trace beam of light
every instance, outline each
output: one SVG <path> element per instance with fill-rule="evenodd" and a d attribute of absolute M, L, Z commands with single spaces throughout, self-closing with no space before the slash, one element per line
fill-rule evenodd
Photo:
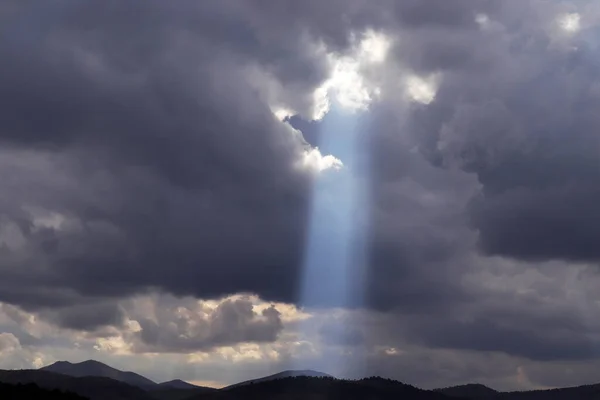
<path fill-rule="evenodd" d="M 368 194 L 363 168 L 365 164 L 364 156 L 361 152 L 361 137 L 363 132 L 365 115 L 360 113 L 352 113 L 334 106 L 320 123 L 321 133 L 321 146 L 335 151 L 344 162 L 344 167 L 337 171 L 329 171 L 318 176 L 314 186 L 303 267 L 300 302 L 303 307 L 336 308 L 354 308 L 363 306 L 365 277 L 365 235 L 367 230 Z M 339 359 L 328 359 L 329 373 L 343 376 L 345 371 L 344 356 L 340 354 Z M 306 320 L 302 329 L 309 330 L 310 320 Z M 298 366 L 305 369 L 311 366 Z"/>
<path fill-rule="evenodd" d="M 276 118 L 287 122 L 292 115 L 303 116 L 319 126 L 318 142 L 306 150 L 299 166 L 314 171 L 315 175 L 304 255 L 299 302 L 309 313 L 316 308 L 341 311 L 346 308 L 356 308 L 364 305 L 365 277 L 365 247 L 368 219 L 368 183 L 366 171 L 367 155 L 361 140 L 365 138 L 364 123 L 368 118 L 368 110 L 371 103 L 379 97 L 380 90 L 373 78 L 385 61 L 392 41 L 384 35 L 373 31 L 366 31 L 359 35 L 350 35 L 351 49 L 343 54 L 328 52 L 324 46 L 318 45 L 315 50 L 321 53 L 329 65 L 329 77 L 314 91 L 312 111 L 307 114 L 296 114 L 292 108 L 283 104 L 271 105 L 271 109 Z M 343 345 L 332 352 L 340 356 L 328 357 L 325 364 L 327 372 L 343 376 L 347 351 Z M 319 348 L 319 337 L 313 343 L 315 330 L 309 318 L 299 322 L 298 343 L 309 343 L 311 347 Z M 299 357 L 291 360 L 295 369 L 319 369 L 304 358 Z M 343 342 L 344 327 L 340 326 L 340 336 L 337 340 Z"/>
<path fill-rule="evenodd" d="M 304 266 L 304 275 L 301 300 L 304 305 L 322 305 L 339 306 L 356 305 L 357 300 L 355 290 L 356 269 L 358 261 L 356 252 L 360 246 L 360 232 L 364 227 L 364 212 L 366 204 L 364 183 L 359 170 L 361 163 L 357 156 L 360 151 L 358 147 L 361 127 L 361 116 L 347 113 L 342 110 L 335 110 L 327 115 L 322 121 L 321 128 L 322 146 L 329 148 L 334 147 L 344 163 L 344 168 L 338 171 L 319 175 L 316 180 L 313 192 Z"/>
<path fill-rule="evenodd" d="M 363 75 L 363 70 L 381 65 L 385 60 L 390 44 L 385 36 L 372 32 L 367 32 L 359 37 L 352 37 L 356 44 L 351 54 L 342 56 L 330 53 L 331 76 L 315 91 L 315 112 L 312 119 L 317 121 L 320 130 L 318 147 L 340 159 L 344 166 L 318 175 L 314 184 L 304 259 L 299 303 L 304 307 L 335 308 L 357 308 L 363 306 L 366 274 L 365 266 L 366 258 L 365 254 L 369 204 L 367 176 L 366 172 L 367 156 L 363 142 L 369 106 L 377 97 L 380 89 Z M 329 338 L 340 343 L 340 352 L 329 356 L 327 363 L 328 372 L 341 376 L 345 375 L 346 368 L 343 339 L 344 326 L 339 328 L 340 338 Z M 311 331 L 310 320 L 302 321 L 301 331 Z M 301 369 L 312 367 L 301 363 L 295 366 Z"/>

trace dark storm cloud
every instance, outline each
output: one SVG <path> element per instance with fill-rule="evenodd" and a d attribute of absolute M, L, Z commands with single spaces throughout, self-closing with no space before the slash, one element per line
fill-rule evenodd
<path fill-rule="evenodd" d="M 310 2 L 298 7 L 295 16 L 260 2 L 183 3 L 167 6 L 162 2 L 60 2 L 49 11 L 39 2 L 31 2 L 13 11 L 4 28 L 8 37 L 0 45 L 1 58 L 8 60 L 0 81 L 3 94 L 0 113 L 3 175 L 2 203 L 4 238 L 0 299 L 32 310 L 58 306 L 64 311 L 50 318 L 68 327 L 95 327 L 120 318 L 118 313 L 90 313 L 84 318 L 66 306 L 90 296 L 101 302 L 156 287 L 175 294 L 211 298 L 238 292 L 254 292 L 269 300 L 296 301 L 302 255 L 311 176 L 293 166 L 304 148 L 303 139 L 273 117 L 267 105 L 248 80 L 245 67 L 259 66 L 275 76 L 283 84 L 301 88 L 302 100 L 324 76 L 324 62 L 307 46 L 306 37 L 321 38 L 335 48 L 344 49 L 351 29 L 359 30 L 388 18 L 386 1 L 370 8 L 362 1 L 328 4 Z M 393 228 L 396 210 L 375 210 L 372 240 L 374 268 L 369 278 L 375 288 L 367 302 L 378 307 L 392 307 L 398 298 L 392 281 L 433 282 L 412 271 L 419 264 L 437 262 L 453 253 L 451 240 L 435 231 L 443 216 L 414 236 L 414 227 L 426 222 L 420 218 L 419 198 L 409 198 L 421 184 L 388 182 L 386 177 L 378 180 L 376 207 L 404 200 L 416 220 Z M 419 10 L 423 5 L 409 2 L 395 7 L 399 14 L 416 9 L 409 29 L 417 29 L 420 15 L 425 25 L 438 23 Z M 399 144 L 388 145 L 389 156 L 379 158 L 392 161 L 408 150 Z M 445 11 L 433 8 L 447 28 L 461 23 Z M 413 157 L 406 168 L 427 167 L 424 177 L 435 174 L 434 169 Z M 425 191 L 438 190 L 425 181 Z M 440 175 L 432 181 L 443 182 L 448 178 Z M 385 127 L 374 125 L 371 129 L 376 133 Z M 36 20 L 35 29 L 23 28 Z"/>
<path fill-rule="evenodd" d="M 411 339 L 416 342 L 425 344 L 429 346 L 456 349 L 465 349 L 479 351 L 488 351 L 500 352 L 533 360 L 544 361 L 567 360 L 583 360 L 598 357 L 595 351 L 599 343 L 595 340 L 591 340 L 586 332 L 567 330 L 563 332 L 558 331 L 552 332 L 539 332 L 540 327 L 532 323 L 528 327 L 504 326 L 491 319 L 483 317 L 474 321 L 463 322 L 455 320 L 451 321 L 431 321 L 423 325 L 417 324 L 410 327 L 413 331 Z"/>
<path fill-rule="evenodd" d="M 532 264 L 518 264 L 512 261 L 486 259 L 464 260 L 471 272 L 463 272 L 460 279 L 463 283 L 463 291 L 469 294 L 467 301 L 457 301 L 455 291 L 454 296 L 443 298 L 433 307 L 398 308 L 393 312 L 374 314 L 365 321 L 350 321 L 350 326 L 368 326 L 367 343 L 403 349 L 408 345 L 417 345 L 429 348 L 503 354 L 507 356 L 543 362 L 587 362 L 598 358 L 598 336 L 597 311 L 595 307 L 598 278 L 594 270 L 557 263 L 540 265 Z M 435 297 L 435 292 L 443 285 L 431 285 L 427 293 Z"/>
<path fill-rule="evenodd" d="M 123 330 L 125 316 L 138 321 L 141 329 L 127 338 L 136 351 L 184 352 L 247 341 L 275 341 L 283 323 L 274 307 L 258 313 L 245 301 L 227 301 L 206 316 L 192 307 L 178 317 L 176 307 L 168 304 L 156 320 L 123 307 L 122 298 L 156 289 L 179 296 L 215 298 L 238 292 L 255 292 L 264 299 L 297 302 L 313 175 L 294 166 L 307 144 L 320 145 L 320 124 L 294 120 L 304 138 L 273 117 L 268 105 L 272 80 L 283 88 L 274 96 L 305 116 L 309 114 L 313 88 L 326 77 L 326 63 L 309 44 L 320 39 L 343 54 L 351 31 L 380 27 L 397 40 L 384 74 L 383 102 L 372 105 L 363 137 L 364 157 L 370 202 L 364 296 L 354 304 L 387 311 L 403 325 L 404 339 L 423 342 L 426 346 L 503 352 L 539 360 L 581 359 L 594 342 L 563 326 L 568 314 L 557 312 L 545 322 L 531 317 L 536 307 L 523 314 L 507 312 L 524 306 L 502 298 L 476 307 L 488 294 L 463 284 L 464 275 L 488 267 L 469 260 L 477 235 L 484 252 L 532 260 L 553 258 L 597 260 L 598 181 L 596 120 L 598 95 L 594 50 L 581 36 L 576 53 L 563 41 L 553 42 L 543 22 L 552 21 L 556 10 L 540 9 L 535 1 L 517 3 L 416 1 L 264 1 L 260 0 L 212 2 L 61 2 L 50 8 L 41 2 L 11 3 L 11 9 L 1 9 L 3 32 L 0 56 L 5 61 L 0 79 L 0 301 L 18 305 L 55 324 L 76 330 L 101 331 L 111 324 Z M 399 74 L 440 73 L 440 86 L 431 105 L 397 103 Z M 375 326 L 365 335 L 340 336 L 339 327 L 323 328 L 322 339 L 358 346 L 399 326 Z M 489 27 L 482 27 L 474 20 L 479 12 L 488 15 Z M 501 303 L 507 316 L 484 314 Z M 535 332 L 533 323 L 549 328 Z"/>
<path fill-rule="evenodd" d="M 159 3 L 62 3 L 55 12 L 42 16 L 41 3 L 30 3 L 6 29 L 12 33 L 0 48 L 8 64 L 0 81 L 3 93 L 1 114 L 4 170 L 2 201 L 5 240 L 0 299 L 30 308 L 70 304 L 81 296 L 122 296 L 148 286 L 162 286 L 177 293 L 192 293 L 207 298 L 240 291 L 257 291 L 266 297 L 293 300 L 297 262 L 303 239 L 304 213 L 309 176 L 293 167 L 302 150 L 302 142 L 287 131 L 255 97 L 235 64 L 235 51 L 227 52 L 228 38 L 212 37 L 185 28 L 186 19 L 186 12 L 204 18 L 203 10 L 167 8 L 165 16 Z M 47 23 L 28 32 L 35 38 L 18 35 L 18 28 L 35 16 Z M 35 219 L 59 213 L 61 226 L 39 226 Z M 61 314 L 54 320 L 71 327 L 74 320 Z M 98 317 L 106 322 L 102 312 L 75 319 L 81 322 Z M 136 15 L 134 25 L 126 15 Z M 182 32 L 173 24 L 183 22 Z"/>
<path fill-rule="evenodd" d="M 581 261 L 594 261 L 600 257 L 594 242 L 598 234 L 598 202 L 600 198 L 596 183 L 600 177 L 597 165 L 599 137 L 596 132 L 599 121 L 596 111 L 600 99 L 597 88 L 598 72 L 596 51 L 591 44 L 593 32 L 584 30 L 570 40 L 560 31 L 553 15 L 546 30 L 527 21 L 535 21 L 536 15 L 527 11 L 520 19 L 519 31 L 509 23 L 501 28 L 482 33 L 475 55 L 467 58 L 473 66 L 476 57 L 480 57 L 478 69 L 468 68 L 448 71 L 447 79 L 443 79 L 435 100 L 431 105 L 412 114 L 412 130 L 421 142 L 421 147 L 436 163 L 459 167 L 476 174 L 482 185 L 482 195 L 475 199 L 470 209 L 472 226 L 479 231 L 481 248 L 487 253 L 532 260 L 563 259 Z"/>
<path fill-rule="evenodd" d="M 176 302 L 169 306 L 165 304 L 159 304 L 155 312 L 155 318 L 142 314 L 131 313 L 130 317 L 136 318 L 140 325 L 140 330 L 131 334 L 125 339 L 132 343 L 133 352 L 155 352 L 188 353 L 192 351 L 206 351 L 221 346 L 234 345 L 238 343 L 249 342 L 261 343 L 275 341 L 283 328 L 279 312 L 273 307 L 267 308 L 260 312 L 254 310 L 251 301 L 243 299 L 227 299 L 223 301 L 213 310 L 206 310 L 200 305 L 191 302 L 184 306 Z"/>
<path fill-rule="evenodd" d="M 122 326 L 124 321 L 125 316 L 123 310 L 114 302 L 92 302 L 88 304 L 81 304 L 59 308 L 55 308 L 40 312 L 40 314 L 44 319 L 63 327 L 76 330 L 91 331 L 108 326 Z"/>

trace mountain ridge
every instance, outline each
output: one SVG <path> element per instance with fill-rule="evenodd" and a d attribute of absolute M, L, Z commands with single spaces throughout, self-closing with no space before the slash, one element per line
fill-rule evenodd
<path fill-rule="evenodd" d="M 489 387 L 482 384 L 476 383 L 471 383 L 467 384 L 447 387 L 443 388 L 434 389 L 434 391 L 444 394 L 451 397 L 457 397 L 469 399 L 485 399 L 490 398 L 496 396 L 501 393 Z"/>
<path fill-rule="evenodd" d="M 74 377 L 50 371 L 38 369 L 33 369 L 29 370 L 23 369 L 21 370 L 0 370 L 0 382 L 7 384 L 34 384 L 44 389 L 53 390 L 59 390 L 74 393 L 92 400 L 155 400 L 144 389 L 119 381 L 110 378 L 94 376 L 78 377 Z"/>
<path fill-rule="evenodd" d="M 473 400 L 568 400 L 572 399 L 585 400 L 600 399 L 600 384 L 593 384 L 554 389 L 511 392 L 500 392 L 481 384 L 473 383 L 430 390 L 424 390 L 406 383 L 378 377 L 370 377 L 357 380 L 348 380 L 338 379 L 328 374 L 312 370 L 286 370 L 272 375 L 240 382 L 221 389 L 207 388 L 194 385 L 179 379 L 158 383 L 133 372 L 121 371 L 94 360 L 88 360 L 80 363 L 72 363 L 63 361 L 35 370 L 0 370 L 0 383 L 9 384 L 34 384 L 43 389 L 66 391 L 95 400 L 225 400 L 265 398 L 275 400 L 302 398 L 328 399 L 343 398 L 357 399 L 364 395 L 371 399 L 390 399 L 394 398 L 432 400 L 466 399 Z M 89 376 L 89 372 L 97 372 L 121 378 L 134 376 L 136 384 L 129 383 L 107 376 Z M 74 376 L 50 370 L 61 370 L 78 376 Z M 141 387 L 140 382 L 144 383 L 152 382 Z"/>
<path fill-rule="evenodd" d="M 77 363 L 72 363 L 68 361 L 59 361 L 44 367 L 40 368 L 40 370 L 58 373 L 73 377 L 83 377 L 96 376 L 109 378 L 145 389 L 157 385 L 157 383 L 137 373 L 129 371 L 122 371 L 95 360 L 87 360 Z"/>
<path fill-rule="evenodd" d="M 285 370 L 278 373 L 258 378 L 248 380 L 244 381 L 224 387 L 222 390 L 229 390 L 237 387 L 280 379 L 295 377 L 302 377 L 325 378 L 329 378 L 336 379 L 334 376 L 321 372 L 313 370 Z"/>
<path fill-rule="evenodd" d="M 173 380 L 162 382 L 157 384 L 156 387 L 158 389 L 193 389 L 202 388 L 201 386 L 195 385 L 187 382 L 180 379 L 173 379 Z"/>
<path fill-rule="evenodd" d="M 318 377 L 296 376 L 263 381 L 253 384 L 240 385 L 228 389 L 193 397 L 188 400 L 236 400 L 240 399 L 301 400 L 356 400 L 362 399 L 377 400 L 457 400 L 443 394 L 418 388 L 400 382 L 378 378 L 368 378 L 360 380 L 343 380 L 332 377 Z"/>

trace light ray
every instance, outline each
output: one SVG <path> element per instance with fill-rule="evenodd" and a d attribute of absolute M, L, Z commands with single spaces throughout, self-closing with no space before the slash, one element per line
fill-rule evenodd
<path fill-rule="evenodd" d="M 313 191 L 304 259 L 299 301 L 302 306 L 310 308 L 356 308 L 364 306 L 366 237 L 369 205 L 366 167 L 368 152 L 364 150 L 365 128 L 369 107 L 377 97 L 380 91 L 377 85 L 362 73 L 368 70 L 372 71 L 385 61 L 390 45 L 389 39 L 381 34 L 370 31 L 350 38 L 355 43 L 350 54 L 328 54 L 332 75 L 315 92 L 315 112 L 312 117 L 319 126 L 319 143 L 312 144 L 340 160 L 340 168 L 330 168 L 317 176 Z M 347 364 L 343 361 L 348 354 L 341 345 L 337 356 L 329 356 L 327 362 L 330 372 L 339 376 L 344 376 Z M 302 322 L 304 332 L 311 332 L 310 319 Z M 300 363 L 294 366 L 302 369 L 314 367 Z M 343 337 L 344 327 L 338 330 Z"/>
<path fill-rule="evenodd" d="M 337 111 L 330 113 L 322 122 L 323 147 L 337 147 L 337 152 L 344 161 L 345 168 L 333 173 L 323 174 L 318 177 L 314 189 L 305 264 L 305 273 L 302 300 L 304 304 L 328 304 L 332 306 L 346 305 L 352 301 L 348 288 L 348 266 L 352 264 L 352 246 L 361 222 L 359 218 L 364 202 L 361 198 L 364 194 L 364 188 L 360 187 L 360 177 L 356 176 L 358 164 L 356 158 L 359 130 L 359 116 Z M 339 141 L 340 134 L 344 137 L 344 141 Z"/>
<path fill-rule="evenodd" d="M 339 156 L 344 161 L 344 168 L 318 175 L 314 187 L 304 261 L 300 303 L 305 307 L 333 308 L 338 307 L 350 308 L 361 307 L 364 299 L 365 269 L 364 254 L 368 204 L 365 176 L 363 170 L 365 163 L 365 153 L 361 148 L 361 139 L 366 115 L 359 113 L 353 113 L 334 107 L 321 122 L 321 141 L 320 145 Z M 328 364 L 336 370 L 328 372 L 343 376 L 345 367 L 341 353 L 338 360 L 330 359 Z M 310 319 L 302 324 L 311 324 Z"/>

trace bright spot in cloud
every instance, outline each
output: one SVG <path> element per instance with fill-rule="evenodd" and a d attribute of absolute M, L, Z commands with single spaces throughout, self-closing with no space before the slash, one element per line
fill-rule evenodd
<path fill-rule="evenodd" d="M 343 58 L 334 61 L 333 73 L 331 78 L 327 83 L 329 90 L 333 91 L 333 95 L 339 104 L 344 108 L 354 110 L 366 109 L 371 101 L 371 94 L 360 72 L 360 63 L 352 58 Z"/>
<path fill-rule="evenodd" d="M 332 169 L 337 170 L 341 169 L 343 165 L 342 161 L 335 157 L 331 155 L 327 155 L 323 156 L 318 148 L 312 148 L 308 150 L 305 150 L 304 155 L 300 163 L 300 167 L 316 172 L 321 172 L 325 170 Z"/>
<path fill-rule="evenodd" d="M 101 338 L 96 339 L 96 344 L 93 346 L 96 351 L 103 352 L 107 352 L 115 354 L 124 355 L 130 354 L 130 345 L 124 341 L 126 340 L 121 336 L 113 336 L 115 337 Z"/>
<path fill-rule="evenodd" d="M 327 113 L 330 108 L 330 102 L 328 94 L 329 89 L 328 85 L 323 85 L 315 90 L 314 95 L 314 109 L 312 119 L 316 121 L 321 120 Z"/>
<path fill-rule="evenodd" d="M 477 14 L 475 18 L 476 23 L 481 27 L 484 27 L 488 25 L 489 23 L 489 18 L 486 14 L 482 14 L 480 13 L 481 14 Z"/>
<path fill-rule="evenodd" d="M 363 39 L 360 43 L 359 59 L 365 60 L 370 63 L 383 63 L 387 56 L 391 43 L 389 39 L 383 34 L 372 31 L 367 31 L 364 35 Z"/>
<path fill-rule="evenodd" d="M 32 222 L 35 228 L 40 229 L 44 228 L 48 228 L 52 229 L 59 230 L 65 221 L 66 220 L 65 216 L 59 213 L 52 212 L 46 215 L 34 218 Z"/>
<path fill-rule="evenodd" d="M 224 387 L 226 385 L 221 382 L 217 381 L 203 380 L 188 380 L 190 381 L 185 381 L 187 382 L 197 386 L 205 387 L 209 387 L 219 389 Z"/>
<path fill-rule="evenodd" d="M 11 352 L 21 349 L 21 345 L 19 340 L 16 336 L 11 333 L 0 333 L 0 355 L 4 355 Z"/>
<path fill-rule="evenodd" d="M 561 28 L 568 33 L 573 33 L 578 32 L 581 28 L 580 22 L 581 18 L 580 14 L 576 13 L 570 13 L 562 15 L 558 18 L 558 23 Z"/>
<path fill-rule="evenodd" d="M 278 361 L 280 357 L 279 352 L 271 346 L 267 345 L 261 345 L 254 343 L 242 343 L 235 346 L 227 346 L 221 347 L 215 350 L 215 354 L 228 361 L 233 363 L 251 361 L 265 361 L 265 360 L 273 362 Z"/>
<path fill-rule="evenodd" d="M 415 75 L 409 76 L 406 80 L 406 89 L 408 97 L 413 101 L 424 104 L 430 104 L 435 98 L 437 90 L 438 81 L 439 77 L 436 73 L 426 78 L 420 77 Z"/>
<path fill-rule="evenodd" d="M 330 77 L 321 86 L 316 89 L 314 96 L 314 105 L 313 120 L 320 120 L 329 110 L 333 100 L 343 108 L 353 111 L 366 110 L 373 99 L 379 92 L 379 88 L 368 81 L 364 75 L 364 69 L 372 68 L 385 61 L 391 44 L 390 40 L 383 34 L 372 31 L 367 31 L 357 40 L 354 36 L 352 40 L 356 42 L 349 55 L 340 55 L 332 52 L 326 54 L 330 67 Z"/>
<path fill-rule="evenodd" d="M 384 34 L 369 30 L 358 35 L 353 35 L 349 38 L 352 44 L 351 49 L 348 53 L 341 54 L 328 51 L 323 43 L 315 44 L 314 51 L 324 57 L 329 65 L 329 78 L 313 91 L 311 104 L 306 111 L 299 110 L 291 104 L 298 103 L 286 98 L 284 88 L 268 74 L 258 68 L 249 68 L 247 72 L 249 81 L 263 83 L 259 87 L 274 116 L 280 121 L 297 114 L 308 115 L 309 119 L 320 120 L 327 114 L 333 104 L 350 111 L 366 110 L 372 101 L 380 95 L 381 89 L 367 76 L 367 72 L 372 73 L 385 62 L 391 45 L 391 40 Z M 338 170 L 343 167 L 343 163 L 333 155 L 324 155 L 316 148 L 308 148 L 303 150 L 296 166 L 318 173 L 329 169 Z M 302 134 L 289 127 L 294 135 Z"/>
<path fill-rule="evenodd" d="M 43 355 L 39 354 L 37 354 L 35 358 L 34 358 L 32 362 L 32 366 L 37 369 L 42 368 L 45 364 L 43 357 Z"/>
<path fill-rule="evenodd" d="M 386 349 L 385 352 L 388 355 L 397 355 L 399 353 L 397 349 L 393 347 Z"/>
<path fill-rule="evenodd" d="M 322 172 L 329 169 L 340 170 L 343 166 L 342 161 L 332 155 L 323 155 L 318 148 L 309 146 L 302 138 L 302 133 L 294 128 L 289 124 L 285 124 L 286 128 L 294 135 L 298 135 L 299 136 L 298 140 L 303 140 L 302 149 L 299 153 L 299 156 L 295 162 L 296 167 L 316 173 Z"/>
<path fill-rule="evenodd" d="M 292 110 L 287 108 L 281 107 L 275 107 L 277 108 L 272 108 L 272 111 L 278 120 L 283 121 L 287 118 L 292 117 L 296 113 Z"/>

